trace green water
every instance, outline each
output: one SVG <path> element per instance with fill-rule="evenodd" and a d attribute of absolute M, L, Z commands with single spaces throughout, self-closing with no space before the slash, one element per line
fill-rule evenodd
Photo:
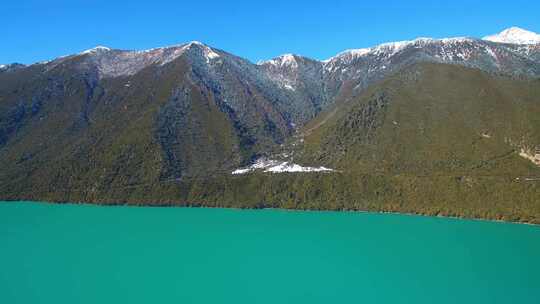
<path fill-rule="evenodd" d="M 540 227 L 515 224 L 382 214 L 323 212 L 293 212 L 273 210 L 249 211 L 214 209 L 106 207 L 28 203 L 0 203 L 0 303 L 235 303 L 536 303 L 540 303 Z"/>

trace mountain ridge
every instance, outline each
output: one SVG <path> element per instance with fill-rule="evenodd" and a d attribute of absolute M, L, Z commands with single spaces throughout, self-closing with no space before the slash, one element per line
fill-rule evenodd
<path fill-rule="evenodd" d="M 59 201 L 119 202 L 216 206 L 396 211 L 492 218 L 538 222 L 538 188 L 535 181 L 539 158 L 537 85 L 540 78 L 540 45 L 509 44 L 469 38 L 437 39 L 421 38 L 342 53 L 325 62 L 290 54 L 256 64 L 228 52 L 196 42 L 142 51 L 123 51 L 100 46 L 80 53 L 25 67 L 14 65 L 0 71 L 0 190 L 3 199 L 33 199 Z M 499 197 L 485 192 L 494 180 Z M 521 210 L 513 210 L 510 198 L 514 195 Z M 445 195 L 441 203 L 430 187 Z"/>
<path fill-rule="evenodd" d="M 482 38 L 477 38 L 465 36 L 463 37 L 436 38 L 424 37 L 420 37 L 410 40 L 386 42 L 375 45 L 371 47 L 358 49 L 352 48 L 344 50 L 329 58 L 320 60 L 298 54 L 286 53 L 272 58 L 257 61 L 256 64 L 263 64 L 281 58 L 279 57 L 293 56 L 306 58 L 314 61 L 318 61 L 323 63 L 329 61 L 333 58 L 348 53 L 362 54 L 378 47 L 397 46 L 410 43 L 421 40 L 443 41 L 460 40 L 480 40 L 489 41 L 497 43 L 516 44 L 528 45 L 540 43 L 540 34 L 514 26 L 493 35 L 489 35 Z M 62 56 L 49 60 L 32 63 L 24 66 L 39 64 L 45 64 L 62 58 L 67 57 L 106 51 L 118 51 L 136 53 L 144 53 L 159 50 L 179 48 L 189 45 L 196 44 L 208 47 L 213 49 L 215 48 L 197 40 L 177 44 L 141 50 L 133 50 L 115 49 L 100 45 L 74 54 Z M 10 64 L 1 64 L 0 69 L 8 65 Z"/>
<path fill-rule="evenodd" d="M 344 51 L 326 60 L 317 60 L 294 54 L 286 54 L 255 64 L 246 59 L 196 41 L 171 46 L 139 51 L 118 50 L 100 46 L 82 52 L 29 66 L 50 70 L 66 62 L 79 60 L 81 71 L 89 70 L 99 78 L 124 77 L 132 75 L 152 65 L 163 66 L 183 56 L 188 56 L 192 62 L 199 66 L 207 66 L 211 70 L 219 69 L 226 61 L 251 74 L 258 83 L 269 83 L 264 79 L 269 79 L 276 88 L 270 88 L 269 95 L 280 95 L 280 102 L 286 104 L 283 100 L 293 100 L 288 103 L 300 106 L 288 120 L 291 125 L 301 124 L 329 106 L 337 96 L 345 96 L 358 94 L 370 84 L 411 63 L 425 61 L 465 65 L 491 72 L 536 77 L 540 75 L 540 44 L 522 45 L 495 42 L 473 38 L 447 38 L 441 39 L 419 38 L 415 40 L 385 43 L 369 48 Z M 306 116 L 300 108 L 310 108 Z M 0 72 L 14 70 L 4 68 Z M 16 69 L 24 67 L 18 65 Z"/>

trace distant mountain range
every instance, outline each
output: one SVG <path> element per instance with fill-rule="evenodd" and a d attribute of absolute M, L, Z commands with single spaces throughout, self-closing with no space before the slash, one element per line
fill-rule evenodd
<path fill-rule="evenodd" d="M 419 39 L 384 44 L 364 49 L 348 50 L 324 61 L 289 54 L 255 64 L 247 60 L 198 42 L 141 51 L 116 50 L 101 46 L 80 53 L 30 65 L 13 64 L 0 66 L 0 162 L 4 168 L 0 173 L 0 197 L 6 199 L 28 199 L 61 201 L 114 202 L 226 206 L 380 210 L 507 219 L 534 222 L 540 221 L 540 139 L 540 81 L 540 35 L 517 28 L 510 28 L 498 34 L 480 39 L 473 38 Z"/>

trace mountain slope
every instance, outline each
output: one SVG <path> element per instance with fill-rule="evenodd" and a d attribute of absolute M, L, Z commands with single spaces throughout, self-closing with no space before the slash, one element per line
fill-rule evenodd
<path fill-rule="evenodd" d="M 97 47 L 81 53 L 27 66 L 10 65 L 0 68 L 0 193 L 2 199 L 197 205 L 235 207 L 276 207 L 302 209 L 369 210 L 490 218 L 532 222 L 540 221 L 539 190 L 538 185 L 540 157 L 539 119 L 540 115 L 540 44 L 509 44 L 469 38 L 420 39 L 343 52 L 324 62 L 295 55 L 286 55 L 256 64 L 218 49 L 196 42 L 144 51 L 128 51 Z M 287 162 L 312 173 L 269 174 L 255 168 L 266 160 L 273 165 Z M 248 167 L 255 170 L 237 170 Z"/>
<path fill-rule="evenodd" d="M 345 101 L 361 93 L 368 86 L 403 68 L 416 63 L 427 62 L 453 64 L 476 68 L 491 73 L 513 75 L 517 77 L 540 77 L 540 44 L 533 39 L 537 34 L 516 28 L 511 28 L 491 38 L 479 39 L 462 37 L 441 39 L 419 38 L 414 40 L 386 43 L 370 48 L 348 50 L 324 61 L 313 61 L 297 55 L 285 55 L 260 63 L 266 72 L 270 72 L 270 78 L 279 83 L 290 92 L 300 88 L 300 92 L 296 92 L 296 100 L 314 100 L 317 110 L 324 110 L 336 102 Z M 308 94 L 302 94 L 302 88 L 309 88 Z"/>
<path fill-rule="evenodd" d="M 346 105 L 342 106 L 317 128 L 311 130 L 304 140 L 306 150 L 305 157 L 323 164 L 350 170 L 354 168 L 361 171 L 400 174 L 472 173 L 513 175 L 517 176 L 538 173 L 533 163 L 519 156 L 520 150 L 533 151 L 540 150 L 540 80 L 515 80 L 508 77 L 491 76 L 478 70 L 449 65 L 429 64 L 420 64 L 399 71 L 369 89 Z"/>
<path fill-rule="evenodd" d="M 6 165 L 0 174 L 2 193 L 24 193 L 31 189 L 36 192 L 46 193 L 52 189 L 83 189 L 98 192 L 109 187 L 177 180 L 227 172 L 250 160 L 256 154 L 280 143 L 292 130 L 280 108 L 279 99 L 272 95 L 273 86 L 260 81 L 249 69 L 253 66 L 236 57 L 210 49 L 200 44 L 191 44 L 181 47 L 183 53 L 164 65 L 154 61 L 137 66 L 139 59 L 135 60 L 121 51 L 100 48 L 54 61 L 0 74 L 0 162 Z M 208 55 L 214 54 L 211 63 Z M 126 64 L 124 57 L 130 58 Z"/>

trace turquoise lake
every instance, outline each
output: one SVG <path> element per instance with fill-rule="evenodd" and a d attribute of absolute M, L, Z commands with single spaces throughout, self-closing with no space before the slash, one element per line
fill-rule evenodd
<path fill-rule="evenodd" d="M 189 208 L 101 207 L 85 205 L 59 205 L 20 202 L 0 204 L 0 303 L 220 303 L 521 303 L 540 303 L 540 226 L 388 214 L 337 212 L 297 212 L 274 210 L 240 210 Z"/>

